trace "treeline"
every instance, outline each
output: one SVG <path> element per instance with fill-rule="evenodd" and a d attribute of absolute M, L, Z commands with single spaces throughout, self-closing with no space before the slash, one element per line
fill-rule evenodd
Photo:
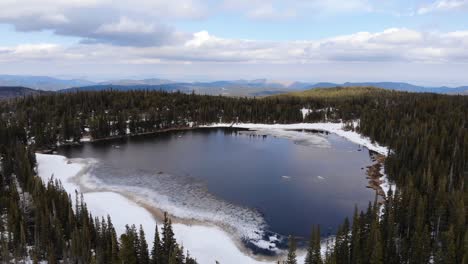
<path fill-rule="evenodd" d="M 2 118 L 0 122 L 0 161 L 1 166 L 0 175 L 0 263 L 17 263 L 29 259 L 35 264 L 45 259 L 49 264 L 62 263 L 86 264 L 91 263 L 136 263 L 171 264 L 193 264 L 197 262 L 176 243 L 169 218 L 165 220 L 162 229 L 162 239 L 156 238 L 150 255 L 148 248 L 144 232 L 141 228 L 137 233 L 135 226 L 129 227 L 119 240 L 110 218 L 104 219 L 93 218 L 82 199 L 77 193 L 74 206 L 70 195 L 66 193 L 59 181 L 52 179 L 45 185 L 35 172 L 36 161 L 34 151 L 34 145 L 29 145 L 25 128 Z"/>
<path fill-rule="evenodd" d="M 278 97 L 258 99 L 252 98 L 234 98 L 189 94 L 139 91 L 125 92 L 107 91 L 102 92 L 84 92 L 20 98 L 0 106 L 2 115 L 1 122 L 11 129 L 1 138 L 13 138 L 23 146 L 27 146 L 27 161 L 33 169 L 33 150 L 56 147 L 57 142 L 79 142 L 83 136 L 90 136 L 95 139 L 115 136 L 159 131 L 164 129 L 203 125 L 215 122 L 288 123 L 326 121 L 331 122 L 343 121 L 348 129 L 353 129 L 391 149 L 385 164 L 385 170 L 390 179 L 396 182 L 398 189 L 386 198 L 383 205 L 375 204 L 363 212 L 357 211 L 352 222 L 344 221 L 333 249 L 322 262 L 330 263 L 468 263 L 467 187 L 465 183 L 468 177 L 468 97 L 395 92 L 314 98 Z M 11 168 L 20 163 L 21 155 L 12 153 L 9 146 L 3 155 L 12 158 Z M 301 108 L 311 109 L 310 113 L 303 119 Z M 359 120 L 358 125 L 354 126 L 354 120 Z"/>
<path fill-rule="evenodd" d="M 387 146 L 392 150 L 385 162 L 385 171 L 398 187 L 394 199 L 388 198 L 385 210 L 391 213 L 391 220 L 384 227 L 386 231 L 392 230 L 393 234 L 389 233 L 383 236 L 384 246 L 389 244 L 398 257 L 391 262 L 384 258 L 385 263 L 427 263 L 431 260 L 435 263 L 468 263 L 468 232 L 467 217 L 468 195 L 466 182 L 468 178 L 468 98 L 463 96 L 446 96 L 430 94 L 397 94 L 378 99 L 371 104 L 363 106 L 358 131 Z"/>
<path fill-rule="evenodd" d="M 338 110 L 333 114 L 339 118 L 343 118 L 348 128 L 353 129 L 390 148 L 385 164 L 385 170 L 390 179 L 396 183 L 398 188 L 387 195 L 383 204 L 355 214 L 351 225 L 346 219 L 338 232 L 334 248 L 323 260 L 306 262 L 310 263 L 433 263 L 468 263 L 468 231 L 467 216 L 468 194 L 467 190 L 468 166 L 468 98 L 463 96 L 452 96 L 429 94 L 395 93 L 387 93 L 373 97 L 342 97 L 329 103 Z M 346 119 L 343 108 L 360 120 L 357 127 Z"/>

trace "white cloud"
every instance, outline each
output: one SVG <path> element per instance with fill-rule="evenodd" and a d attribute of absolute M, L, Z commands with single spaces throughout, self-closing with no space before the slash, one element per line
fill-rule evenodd
<path fill-rule="evenodd" d="M 350 0 L 346 1 L 336 0 L 328 0 L 326 1 L 305 1 L 305 6 L 309 6 L 315 9 L 325 13 L 337 13 L 357 11 L 360 12 L 368 12 L 373 11 L 372 5 L 369 1 L 365 0 Z"/>
<path fill-rule="evenodd" d="M 14 18 L 53 14 L 60 14 L 67 13 L 71 11 L 79 11 L 83 9 L 104 8 L 118 10 L 122 12 L 137 13 L 162 17 L 194 18 L 203 16 L 204 8 L 202 4 L 196 0 L 174 0 L 170 1 L 160 0 L 135 0 L 133 1 L 119 0 L 33 0 L 2 0 L 0 3 L 0 18 Z"/>
<path fill-rule="evenodd" d="M 66 0 L 43 0 L 39 1 L 35 0 L 2 0 L 0 3 L 0 18 L 4 18 L 17 19 L 22 17 L 43 16 L 55 16 L 60 15 L 62 11 L 69 9 L 78 8 L 91 7 L 96 6 L 99 2 L 99 0 L 83 0 L 85 1 L 73 0 L 68 1 Z"/>
<path fill-rule="evenodd" d="M 127 47 L 102 44 L 82 44 L 66 47 L 45 44 L 37 45 L 22 45 L 14 47 L 4 47 L 0 49 L 0 60 L 14 60 L 19 61 L 31 59 L 39 59 L 60 61 L 69 59 L 93 62 L 108 61 L 116 64 L 123 63 L 142 64 L 198 63 L 202 62 L 223 63 L 283 64 L 321 63 L 340 62 L 414 62 L 437 63 L 468 63 L 468 31 L 459 31 L 443 33 L 437 32 L 423 32 L 402 28 L 392 28 L 381 32 L 361 32 L 319 40 L 291 41 L 261 41 L 238 39 L 227 39 L 214 36 L 205 31 L 195 33 L 186 40 L 169 45 L 141 47 Z M 127 21 L 125 26 L 111 27 L 105 30 L 113 32 L 135 31 L 133 24 Z M 143 32 L 154 30 L 151 28 L 141 28 Z"/>
<path fill-rule="evenodd" d="M 63 55 L 63 50 L 60 46 L 55 44 L 44 43 L 42 44 L 25 44 L 19 45 L 12 47 L 0 47 L 0 62 L 7 62 L 23 60 L 37 61 L 44 60 L 48 60 L 53 58 L 57 58 L 62 53 Z"/>
<path fill-rule="evenodd" d="M 259 6 L 256 8 L 248 12 L 247 16 L 250 18 L 254 19 L 267 20 L 279 20 L 293 18 L 297 15 L 295 10 L 291 8 L 280 11 L 276 10 L 272 5 L 262 5 L 264 6 Z"/>
<path fill-rule="evenodd" d="M 192 39 L 188 40 L 185 44 L 186 47 L 191 47 L 198 48 L 205 45 L 216 45 L 226 41 L 220 38 L 215 37 L 211 35 L 206 31 L 199 31 L 201 32 L 194 33 Z"/>
<path fill-rule="evenodd" d="M 441 11 L 445 11 L 463 8 L 468 7 L 468 1 L 466 0 L 438 0 L 428 5 L 422 7 L 417 10 L 417 14 L 422 15 L 433 12 Z"/>
<path fill-rule="evenodd" d="M 52 24 L 64 24 L 69 22 L 69 20 L 62 14 L 46 14 L 48 15 L 44 15 L 40 16 L 40 19 L 46 22 L 48 22 Z"/>
<path fill-rule="evenodd" d="M 295 18 L 297 14 L 296 11 L 297 6 L 295 1 L 290 2 L 286 5 L 280 1 L 268 0 L 224 0 L 222 4 L 222 8 L 227 11 L 241 13 L 245 17 L 255 20 L 282 20 L 286 19 Z"/>
<path fill-rule="evenodd" d="M 100 42 L 118 45 L 139 46 L 162 45 L 179 38 L 184 35 L 162 22 L 169 19 L 198 19 L 206 15 L 203 5 L 196 0 L 174 0 L 170 1 L 160 0 L 138 0 L 132 1 L 120 0 L 0 0 L 0 23 L 13 25 L 19 31 L 33 31 L 50 30 L 58 35 L 80 37 L 86 42 Z"/>
<path fill-rule="evenodd" d="M 245 17 L 256 20 L 279 20 L 292 19 L 301 16 L 316 16 L 335 13 L 333 14 L 352 12 L 368 12 L 374 10 L 368 0 L 349 0 L 345 1 L 337 0 L 329 0 L 325 1 L 321 0 L 292 0 L 288 1 L 272 0 L 224 0 L 222 6 L 225 10 L 241 12 Z"/>
<path fill-rule="evenodd" d="M 115 23 L 105 24 L 100 26 L 96 31 L 98 33 L 153 33 L 155 30 L 155 25 L 153 24 L 147 24 L 143 22 L 137 21 L 135 21 L 129 18 L 124 16 L 125 17 L 121 17 L 119 21 Z"/>
<path fill-rule="evenodd" d="M 423 34 L 416 31 L 403 28 L 402 29 L 396 28 L 392 28 L 386 30 L 381 33 L 377 33 L 373 35 L 371 41 L 381 42 L 391 44 L 408 44 L 417 43 L 423 41 Z"/>

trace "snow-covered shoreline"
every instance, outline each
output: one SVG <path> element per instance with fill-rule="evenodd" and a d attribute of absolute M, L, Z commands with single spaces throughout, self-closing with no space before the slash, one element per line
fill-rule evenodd
<path fill-rule="evenodd" d="M 84 200 L 93 216 L 102 217 L 111 216 L 114 225 L 118 234 L 122 234 L 125 230 L 125 224 L 143 225 L 150 246 L 154 237 L 154 228 L 158 220 L 152 212 L 136 201 L 114 190 L 101 190 L 97 187 L 89 189 L 80 184 L 80 179 L 89 177 L 89 169 L 95 161 L 86 159 L 68 159 L 62 156 L 56 155 L 36 154 L 38 165 L 38 174 L 44 181 L 48 181 L 52 176 L 61 181 L 64 188 L 73 197 L 76 190 L 83 193 Z M 174 228 L 177 240 L 201 263 L 213 263 L 217 260 L 221 263 L 244 263 L 248 264 L 267 263 L 276 263 L 272 258 L 249 255 L 248 251 L 226 231 L 220 227 L 212 225 L 204 225 L 175 223 Z M 344 131 L 342 123 L 303 123 L 299 124 L 278 125 L 254 124 L 214 124 L 206 127 L 232 127 L 266 131 L 280 131 L 300 129 L 321 130 L 336 134 L 379 153 L 385 156 L 388 152 L 387 148 L 371 142 L 371 140 L 351 131 Z M 385 188 L 388 181 L 384 175 L 381 179 L 383 183 L 381 187 Z M 298 256 L 299 262 L 303 262 L 305 255 L 303 251 Z M 312 142 L 317 142 L 315 138 Z"/>
<path fill-rule="evenodd" d="M 41 154 L 37 153 L 36 156 L 38 167 L 38 174 L 44 182 L 48 181 L 51 177 L 61 181 L 62 185 L 67 192 L 74 197 L 76 191 L 83 192 L 83 197 L 91 214 L 95 217 L 106 217 L 110 215 L 117 233 L 119 235 L 125 232 L 125 225 L 142 225 L 145 231 L 148 244 L 152 246 L 155 229 L 155 225 L 160 223 L 152 213 L 141 205 L 119 193 L 108 191 L 99 191 L 81 190 L 78 182 L 79 178 L 88 173 L 89 168 L 94 161 L 82 159 L 68 159 L 63 156 L 57 155 Z M 200 263 L 214 263 L 215 260 L 221 263 L 231 264 L 242 263 L 249 264 L 276 263 L 273 259 L 268 257 L 254 256 L 249 255 L 239 242 L 234 240 L 227 232 L 219 227 L 212 225 L 194 225 L 177 223 L 173 225 L 176 238 L 184 247 L 190 251 L 191 256 L 195 257 Z M 299 259 L 305 259 L 305 254 L 300 252 Z"/>
<path fill-rule="evenodd" d="M 181 179 L 175 175 L 159 172 L 156 178 L 151 172 L 133 171 L 127 171 L 123 173 L 106 171 L 113 174 L 114 181 L 108 181 L 98 177 L 99 173 L 94 166 L 89 173 L 79 178 L 78 184 L 83 192 L 114 192 L 122 195 L 150 211 L 156 218 L 161 220 L 165 211 L 169 213 L 174 223 L 202 225 L 213 225 L 218 226 L 232 235 L 235 241 L 240 241 L 244 239 L 254 244 L 266 242 L 263 235 L 266 224 L 264 219 L 257 211 L 219 199 L 197 184 L 188 184 L 185 177 Z M 273 251 L 279 250 L 275 244 L 273 248 L 267 247 Z"/>
<path fill-rule="evenodd" d="M 386 156 L 388 152 L 388 148 L 377 143 L 372 143 L 371 139 L 367 137 L 364 137 L 358 133 L 353 131 L 348 131 L 343 129 L 344 123 L 307 123 L 285 124 L 266 124 L 244 123 L 237 123 L 233 124 L 229 123 L 217 123 L 212 125 L 202 126 L 203 127 L 226 127 L 241 128 L 253 130 L 296 130 L 300 129 L 309 130 L 318 130 L 333 133 L 345 138 L 350 141 L 363 146 L 369 149 L 378 153 Z"/>

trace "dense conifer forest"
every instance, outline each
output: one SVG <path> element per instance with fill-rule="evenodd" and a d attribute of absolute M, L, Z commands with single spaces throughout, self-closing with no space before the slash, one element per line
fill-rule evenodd
<path fill-rule="evenodd" d="M 62 260 L 75 263 L 196 263 L 174 239 L 169 218 L 164 221 L 162 237 L 156 237 L 152 251 L 148 252 L 144 231 L 132 226 L 118 239 L 110 219 L 96 219 L 92 217 L 78 194 L 72 198 L 62 188 L 60 182 L 52 180 L 45 185 L 35 174 L 35 151 L 53 149 L 59 144 L 78 144 L 83 136 L 96 139 L 199 126 L 217 122 L 288 123 L 311 122 L 345 122 L 346 126 L 386 146 L 391 150 L 385 163 L 385 169 L 390 179 L 396 183 L 397 189 L 389 192 L 382 203 L 370 203 L 368 208 L 356 208 L 353 219 L 345 219 L 324 258 L 320 258 L 320 226 L 313 227 L 305 263 L 369 264 L 390 263 L 457 263 L 468 264 L 468 228 L 467 215 L 468 195 L 466 182 L 468 177 L 468 97 L 384 91 L 346 94 L 339 96 L 242 98 L 148 91 L 103 91 L 94 92 L 61 93 L 19 98 L 0 104 L 0 150 L 1 160 L 0 183 L 0 247 L 1 261 L 5 262 L 30 256 L 34 261 L 47 260 L 51 263 L 58 263 Z M 294 238 L 290 237 L 290 248 L 286 263 L 296 263 Z M 302 107 L 313 110 L 304 120 L 301 111 Z"/>

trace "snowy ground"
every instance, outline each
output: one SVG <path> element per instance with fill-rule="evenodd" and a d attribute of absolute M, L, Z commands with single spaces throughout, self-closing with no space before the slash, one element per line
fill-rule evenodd
<path fill-rule="evenodd" d="M 124 232 L 126 224 L 143 225 L 149 245 L 151 246 L 157 221 L 149 211 L 135 202 L 116 192 L 94 190 L 80 190 L 78 180 L 87 174 L 89 167 L 96 161 L 85 159 L 75 159 L 69 160 L 65 157 L 56 155 L 36 154 L 38 165 L 38 174 L 45 182 L 52 177 L 60 180 L 66 191 L 74 196 L 75 190 L 83 193 L 85 202 L 93 216 L 104 217 L 111 216 L 118 235 Z M 231 264 L 243 263 L 247 264 L 268 263 L 276 263 L 276 260 L 253 257 L 246 253 L 239 241 L 235 241 L 228 233 L 219 227 L 181 224 L 174 224 L 174 229 L 177 240 L 201 263 L 214 263 L 218 261 L 224 264 Z M 302 123 L 300 124 L 278 125 L 252 124 L 236 124 L 232 127 L 246 128 L 254 130 L 262 130 L 262 133 L 268 132 L 280 137 L 282 136 L 293 140 L 297 134 L 284 130 L 299 129 L 311 129 L 327 131 L 344 137 L 353 142 L 384 155 L 388 154 L 388 148 L 372 143 L 368 138 L 362 137 L 357 133 L 350 131 L 343 131 L 341 123 Z M 324 143 L 315 135 L 310 135 L 315 139 L 299 139 L 319 145 Z M 302 251 L 298 256 L 299 263 L 303 263 L 305 255 Z M 210 127 L 230 127 L 232 124 L 215 124 Z"/>

